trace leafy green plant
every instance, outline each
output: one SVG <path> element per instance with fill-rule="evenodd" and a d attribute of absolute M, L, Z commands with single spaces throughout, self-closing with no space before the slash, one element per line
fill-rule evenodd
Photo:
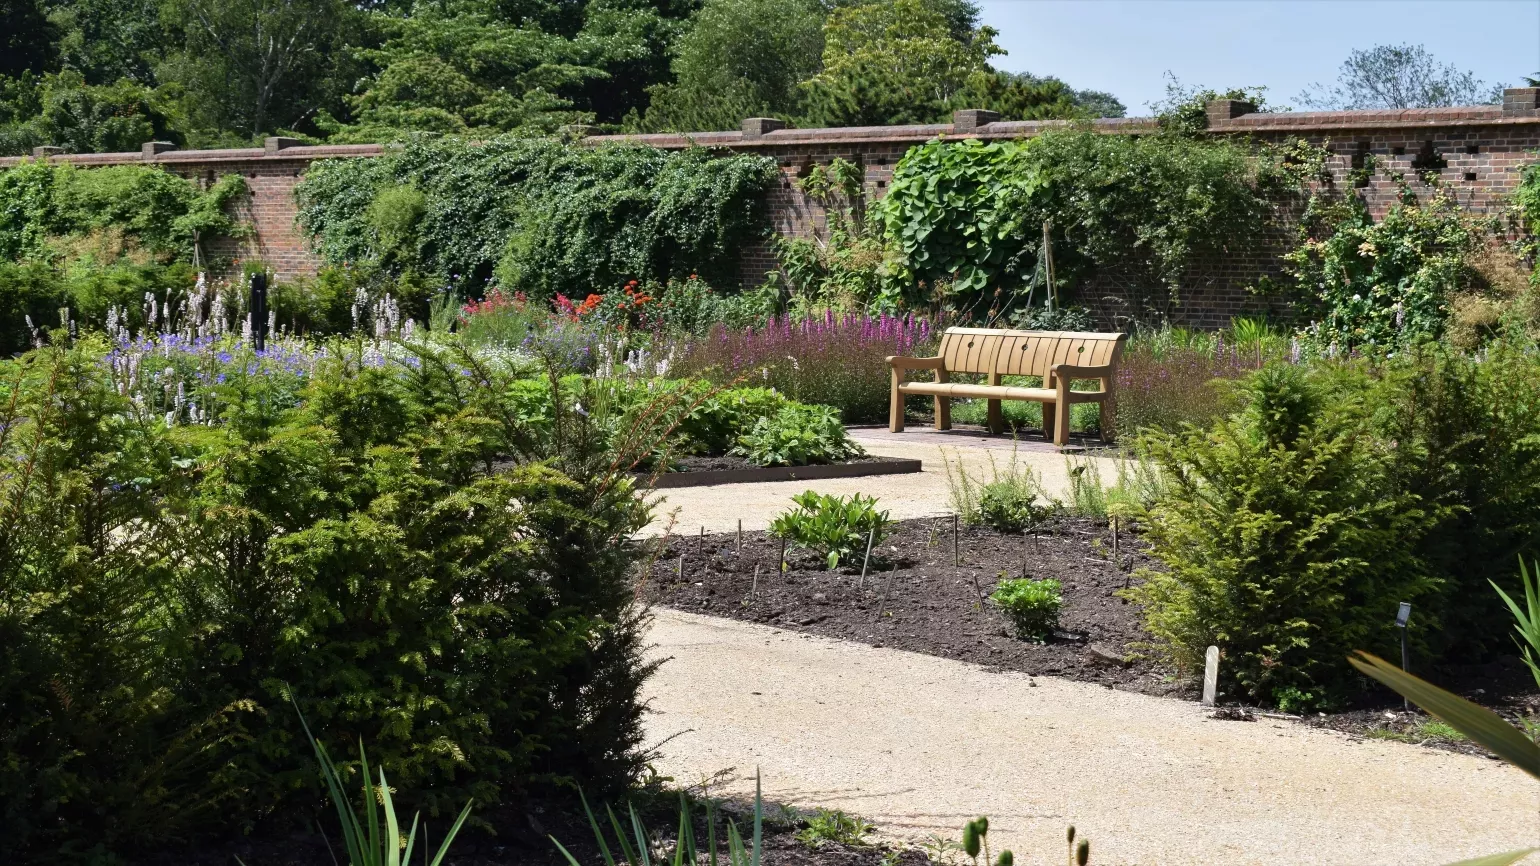
<path fill-rule="evenodd" d="M 878 511 L 875 507 L 877 499 L 859 494 L 841 497 L 809 490 L 792 497 L 795 507 L 776 516 L 769 527 L 772 533 L 802 547 L 816 551 L 823 556 L 829 569 L 837 568 L 841 561 L 851 559 L 864 549 L 869 536 L 879 541 L 885 534 L 890 523 L 887 511 Z"/>
<path fill-rule="evenodd" d="M 732 452 L 762 466 L 797 466 L 836 462 L 865 454 L 865 450 L 849 438 L 836 409 L 826 406 L 791 403 L 781 408 L 773 415 L 760 416 L 748 431 L 741 434 Z"/>
<path fill-rule="evenodd" d="M 699 849 L 688 801 L 684 793 L 680 791 L 680 817 L 672 861 L 673 866 L 696 866 L 704 853 L 715 865 L 718 855 L 716 806 L 710 799 L 706 801 L 706 820 L 708 836 L 704 852 Z M 651 839 L 634 805 L 629 805 L 630 839 L 613 809 L 606 807 L 622 866 L 651 866 L 653 855 Z M 764 811 L 759 776 L 756 771 L 756 789 L 750 842 L 746 844 L 735 822 L 729 820 L 727 827 L 727 866 L 761 866 Z M 604 831 L 584 796 L 583 805 L 605 866 L 617 866 L 617 861 Z M 549 837 L 571 866 L 583 865 L 554 837 Z"/>
<path fill-rule="evenodd" d="M 1491 584 L 1511 613 L 1514 620 L 1514 640 L 1521 650 L 1521 657 L 1530 670 L 1537 683 L 1540 684 L 1540 566 L 1533 577 L 1521 558 L 1520 563 L 1520 579 L 1524 592 L 1525 605 L 1521 606 L 1493 581 Z"/>
<path fill-rule="evenodd" d="M 1312 201 L 1301 224 L 1301 244 L 1287 255 L 1304 312 L 1315 320 L 1308 334 L 1319 351 L 1345 353 L 1352 349 L 1394 349 L 1443 335 L 1453 294 L 1470 287 L 1477 278 L 1467 257 L 1480 245 L 1487 229 L 1480 220 L 1465 212 L 1451 194 L 1437 190 L 1425 204 L 1406 190 L 1402 201 L 1392 206 L 1380 220 L 1374 220 L 1366 205 L 1354 196 L 1340 202 Z"/>
<path fill-rule="evenodd" d="M 1013 622 L 1019 638 L 1041 641 L 1047 638 L 1057 626 L 1059 612 L 1062 605 L 1061 584 L 1057 579 L 1002 579 L 989 599 Z"/>
<path fill-rule="evenodd" d="M 979 522 L 1001 532 L 1019 533 L 1042 524 L 1053 512 L 1052 505 L 1040 501 L 1041 491 L 1036 485 L 1026 485 L 1013 478 L 996 480 L 985 484 L 980 492 L 978 507 Z"/>
<path fill-rule="evenodd" d="M 1302 171 L 1286 163 L 1280 150 L 1184 136 L 1105 136 L 1089 130 L 1051 131 L 1024 142 L 936 141 L 910 149 L 896 167 L 888 193 L 877 207 L 888 243 L 897 248 L 902 269 L 895 272 L 915 300 L 927 300 L 919 290 L 921 281 L 934 288 L 937 280 L 951 280 L 948 305 L 980 315 L 1043 305 L 1022 288 L 1039 266 L 1045 222 L 1049 224 L 1057 277 L 1070 301 L 1075 286 L 1101 267 L 1136 272 L 1151 288 L 1133 300 L 1140 311 L 1171 312 L 1184 272 L 1204 255 L 1259 247 L 1265 240 L 1278 198 L 1300 189 Z"/>
<path fill-rule="evenodd" d="M 368 763 L 362 740 L 359 744 L 358 763 L 362 788 L 361 797 L 362 819 L 354 810 L 345 792 L 343 778 L 325 748 L 313 735 L 296 702 L 295 706 L 307 738 L 311 744 L 341 825 L 349 866 L 404 866 L 409 863 L 415 844 L 421 813 L 414 814 L 409 832 L 403 843 L 391 791 L 383 766 L 379 768 L 378 785 L 371 784 Z M 429 862 L 424 850 L 424 860 L 432 866 L 439 866 L 471 811 L 473 801 L 469 801 L 440 842 L 437 852 Z"/>
<path fill-rule="evenodd" d="M 795 833 L 797 840 L 813 847 L 829 842 L 856 847 L 867 845 L 864 837 L 874 829 L 869 823 L 857 816 L 850 815 L 840 810 L 832 810 L 819 808 L 809 813 L 801 813 L 800 817 L 807 825 Z"/>

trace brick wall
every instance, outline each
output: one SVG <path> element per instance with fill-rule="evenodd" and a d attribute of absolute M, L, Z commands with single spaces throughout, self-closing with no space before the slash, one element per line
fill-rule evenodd
<path fill-rule="evenodd" d="M 1394 202 L 1397 190 L 1385 171 L 1400 171 L 1422 192 L 1420 173 L 1431 169 L 1464 206 L 1478 212 L 1496 213 L 1517 183 L 1522 166 L 1540 157 L 1540 88 L 1508 89 L 1502 105 L 1384 111 L 1257 113 L 1244 103 L 1228 100 L 1209 104 L 1210 131 L 1271 142 L 1301 137 L 1330 151 L 1328 167 L 1337 186 L 1351 187 L 1351 171 L 1371 154 L 1382 169 L 1361 192 L 1377 214 Z M 959 111 L 951 124 L 800 130 L 766 119 L 748 119 L 738 132 L 587 137 L 587 144 L 626 141 L 673 149 L 696 146 L 767 155 L 777 161 L 782 175 L 769 200 L 773 229 L 782 235 L 812 237 L 826 230 L 825 213 L 793 184 L 813 166 L 839 157 L 861 165 L 870 196 L 884 195 L 894 165 L 908 148 L 940 136 L 1006 139 L 1031 137 L 1061 123 L 1052 121 L 999 122 L 983 111 Z M 267 261 L 282 279 L 314 273 L 320 263 L 294 224 L 293 187 L 311 160 L 338 157 L 371 157 L 383 152 L 379 145 L 306 147 L 285 139 L 269 139 L 263 149 L 180 152 L 147 143 L 142 153 L 51 156 L 81 165 L 149 163 L 207 183 L 219 175 L 235 171 L 245 175 L 252 198 L 242 206 L 256 231 L 233 252 Z M 1188 277 L 1176 305 L 1168 310 L 1175 321 L 1204 326 L 1222 326 L 1233 316 L 1281 308 L 1245 290 L 1261 275 L 1278 275 L 1286 237 L 1255 255 L 1199 264 Z M 1103 272 L 1082 289 L 1082 298 L 1108 323 L 1139 313 L 1141 290 L 1125 275 Z M 741 272 L 745 283 L 756 284 L 775 263 L 768 245 L 758 244 L 743 250 Z M 1149 118 L 1095 120 L 1094 128 L 1106 134 L 1143 134 L 1155 129 Z M 0 168 L 17 162 L 0 158 Z"/>

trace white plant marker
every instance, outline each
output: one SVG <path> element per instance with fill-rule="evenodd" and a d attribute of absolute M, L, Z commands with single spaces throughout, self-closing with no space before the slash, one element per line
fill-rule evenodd
<path fill-rule="evenodd" d="M 1203 687 L 1202 706 L 1213 706 L 1216 701 L 1218 671 L 1220 652 L 1218 646 L 1210 646 L 1207 650 Z"/>

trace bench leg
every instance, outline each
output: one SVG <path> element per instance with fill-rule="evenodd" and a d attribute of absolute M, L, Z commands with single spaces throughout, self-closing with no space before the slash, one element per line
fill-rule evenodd
<path fill-rule="evenodd" d="M 951 430 L 951 397 L 936 396 L 934 400 L 935 412 L 935 430 Z"/>
<path fill-rule="evenodd" d="M 1041 403 L 1042 427 L 1045 441 L 1054 441 L 1054 432 L 1055 404 L 1051 402 Z"/>
<path fill-rule="evenodd" d="M 1055 445 L 1062 447 L 1068 444 L 1070 428 L 1070 411 L 1071 405 L 1068 400 L 1062 400 L 1055 403 L 1055 416 L 1053 441 Z"/>
<path fill-rule="evenodd" d="M 1004 428 L 1004 424 L 1002 404 L 1002 400 L 987 400 L 988 414 L 988 418 L 987 425 L 990 432 L 997 435 L 1003 432 Z"/>
<path fill-rule="evenodd" d="M 905 395 L 900 392 L 899 387 L 901 375 L 899 371 L 893 370 L 892 377 L 890 399 L 890 432 L 903 432 L 905 428 Z"/>

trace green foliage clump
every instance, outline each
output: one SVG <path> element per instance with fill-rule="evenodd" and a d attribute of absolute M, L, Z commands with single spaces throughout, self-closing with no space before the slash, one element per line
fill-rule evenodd
<path fill-rule="evenodd" d="M 101 268 L 85 262 L 63 269 L 35 259 L 16 263 L 0 262 L 0 357 L 9 357 L 33 345 L 34 335 L 27 325 L 28 318 L 38 331 L 60 325 L 60 311 L 65 309 L 76 326 L 104 326 L 110 309 L 116 308 L 124 314 L 124 324 L 137 329 L 143 326 L 143 304 L 146 293 L 160 299 L 185 297 L 195 284 L 196 274 L 192 266 L 178 261 L 165 265 L 124 261 Z"/>
<path fill-rule="evenodd" d="M 820 809 L 799 815 L 806 825 L 795 834 L 796 840 L 812 847 L 817 847 L 828 842 L 854 847 L 860 847 L 868 844 L 865 837 L 874 830 L 873 826 L 858 816 L 850 815 L 841 810 Z"/>
<path fill-rule="evenodd" d="M 1341 659 L 1354 648 L 1390 650 L 1395 637 L 1383 626 L 1399 602 L 1436 598 L 1443 581 L 1417 557 L 1415 543 L 1444 516 L 1444 506 L 1421 499 L 1397 483 L 1387 452 L 1370 434 L 1369 408 L 1359 387 L 1328 388 L 1295 367 L 1274 364 L 1245 383 L 1243 410 L 1210 428 L 1147 436 L 1141 447 L 1163 473 L 1167 486 L 1145 515 L 1146 537 L 1167 571 L 1146 571 L 1132 595 L 1145 606 L 1146 622 L 1161 651 L 1186 670 L 1199 670 L 1207 645 L 1225 648 L 1228 670 L 1239 690 L 1254 700 L 1276 702 L 1292 688 L 1323 704 L 1340 700 L 1356 688 Z"/>
<path fill-rule="evenodd" d="M 1304 170 L 1287 166 L 1273 149 L 1257 151 L 1237 143 L 1172 136 L 1115 136 L 1078 129 L 1050 132 L 1024 142 L 936 141 L 911 149 L 897 165 L 889 192 L 878 207 L 887 241 L 899 250 L 907 293 L 916 293 L 921 283 L 950 282 L 948 302 L 958 309 L 1000 312 L 1027 305 L 1032 296 L 1021 290 L 1039 269 L 1044 222 L 1049 222 L 1060 299 L 1099 268 L 1137 275 L 1149 289 L 1134 301 L 1141 310 L 1169 312 L 1187 269 L 1209 254 L 1230 254 L 1262 244 L 1276 209 L 1276 198 L 1296 189 Z"/>
<path fill-rule="evenodd" d="M 527 437 L 504 403 L 505 383 L 470 357 L 429 351 L 416 366 L 366 367 L 341 344 L 299 392 L 235 363 L 222 383 L 219 424 L 172 426 L 119 391 L 101 341 L 88 338 L 70 348 L 48 348 L 0 364 L 0 459 L 21 470 L 0 477 L 0 783 L 0 855 L 21 862 L 41 852 L 118 854 L 317 806 L 316 776 L 301 748 L 304 733 L 287 707 L 289 687 L 334 754 L 363 739 L 414 808 L 451 813 L 472 797 L 491 806 L 570 779 L 601 790 L 628 784 L 640 768 L 641 628 L 626 576 L 640 552 L 627 540 L 648 521 L 648 509 L 622 473 L 631 458 L 610 449 L 601 429 L 555 400 L 550 443 Z"/>
<path fill-rule="evenodd" d="M 645 147 L 580 147 L 549 139 L 503 137 L 476 143 L 451 138 L 415 139 L 377 159 L 320 161 L 312 166 L 298 188 L 301 225 L 317 236 L 318 250 L 329 263 L 384 266 L 396 272 L 413 268 L 451 282 L 463 294 L 480 294 L 494 274 L 499 288 L 545 301 L 560 293 L 575 297 L 614 290 L 631 279 L 663 281 L 696 273 L 715 286 L 736 285 L 740 246 L 764 231 L 763 195 L 777 175 L 772 161 L 754 156 L 715 157 L 698 148 L 672 153 Z"/>
<path fill-rule="evenodd" d="M 823 494 L 810 490 L 792 497 L 795 507 L 776 516 L 770 527 L 771 533 L 820 554 L 831 570 L 837 568 L 842 560 L 848 561 L 864 550 L 869 537 L 878 542 L 884 537 L 890 524 L 888 512 L 875 509 L 876 498 L 856 494 L 846 497 Z"/>
<path fill-rule="evenodd" d="M 195 243 L 241 233 L 241 226 L 227 214 L 227 206 L 246 191 L 245 180 L 238 174 L 227 175 L 204 192 L 195 183 L 158 168 L 142 166 L 113 166 L 83 169 L 29 160 L 0 174 L 0 259 L 88 259 L 99 265 L 111 265 L 123 257 L 192 260 Z"/>
<path fill-rule="evenodd" d="M 43 145 L 59 147 L 68 153 L 137 152 L 145 141 L 160 140 L 181 144 L 182 136 L 175 131 L 162 100 L 144 84 L 124 78 L 111 83 L 90 83 L 74 68 L 40 75 L 25 73 L 15 78 L 0 78 L 0 156 L 26 155 L 35 147 Z"/>
<path fill-rule="evenodd" d="M 1440 337 L 1451 315 L 1453 297 L 1477 282 L 1469 257 L 1481 245 L 1486 228 L 1442 191 L 1423 204 L 1407 191 L 1401 202 L 1392 206 L 1381 220 L 1375 221 L 1362 201 L 1355 197 L 1331 205 L 1314 200 L 1303 221 L 1301 244 L 1287 255 L 1303 306 L 1315 323 L 1309 332 L 1312 339 L 1322 350 L 1393 349 Z"/>
<path fill-rule="evenodd" d="M 1059 612 L 1062 605 L 1061 584 L 1058 580 L 1046 578 L 1042 579 L 1002 579 L 990 597 L 991 601 L 1004 612 L 1012 622 L 1019 638 L 1041 641 L 1047 638 L 1057 626 Z"/>
<path fill-rule="evenodd" d="M 831 406 L 790 403 L 772 414 L 759 417 L 747 431 L 740 434 L 733 452 L 761 466 L 800 466 L 836 462 L 865 454 L 864 450 L 849 437 L 840 418 L 839 411 Z"/>

